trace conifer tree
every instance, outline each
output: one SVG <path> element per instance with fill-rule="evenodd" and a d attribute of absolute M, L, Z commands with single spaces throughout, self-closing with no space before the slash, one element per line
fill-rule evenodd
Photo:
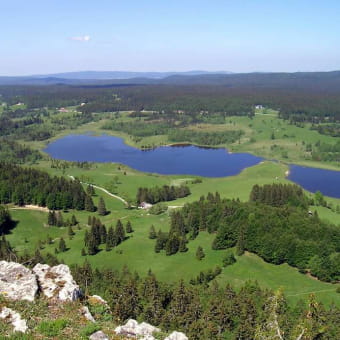
<path fill-rule="evenodd" d="M 98 208 L 98 214 L 102 216 L 104 216 L 108 213 L 107 212 L 104 200 L 102 197 L 99 197 Z"/>
<path fill-rule="evenodd" d="M 87 247 L 89 243 L 89 233 L 87 229 L 85 232 L 84 239 L 84 243 L 85 247 Z"/>
<path fill-rule="evenodd" d="M 74 214 L 73 214 L 71 218 L 71 225 L 74 226 L 78 224 L 79 223 L 76 218 Z"/>
<path fill-rule="evenodd" d="M 95 211 L 95 207 L 92 199 L 91 196 L 87 195 L 85 197 L 85 203 L 84 201 L 85 209 L 86 211 L 93 212 Z"/>
<path fill-rule="evenodd" d="M 90 235 L 87 247 L 87 251 L 88 255 L 95 255 L 98 251 L 97 242 L 93 234 L 90 234 Z"/>
<path fill-rule="evenodd" d="M 62 238 L 60 238 L 58 248 L 59 252 L 65 252 L 67 248 L 66 245 L 65 240 Z"/>
<path fill-rule="evenodd" d="M 157 236 L 154 225 L 151 225 L 149 233 L 149 239 L 156 239 L 157 237 Z"/>
<path fill-rule="evenodd" d="M 244 229 L 241 227 L 237 241 L 236 246 L 236 255 L 239 256 L 243 255 L 245 250 L 245 244 L 244 233 Z"/>
<path fill-rule="evenodd" d="M 64 223 L 62 214 L 59 210 L 56 214 L 56 226 L 60 227 L 64 226 Z"/>
<path fill-rule="evenodd" d="M 86 191 L 87 195 L 92 196 L 96 195 L 95 194 L 94 187 L 92 185 L 88 185 L 86 189 Z"/>
<path fill-rule="evenodd" d="M 188 251 L 187 245 L 187 241 L 184 235 L 180 240 L 179 245 L 179 252 L 184 252 Z"/>
<path fill-rule="evenodd" d="M 122 222 L 119 220 L 118 219 L 116 226 L 115 232 L 118 243 L 119 244 L 125 240 L 125 231 Z"/>
<path fill-rule="evenodd" d="M 128 221 L 126 225 L 126 233 L 132 233 L 133 231 L 132 226 L 130 221 Z"/>
<path fill-rule="evenodd" d="M 70 225 L 68 228 L 68 236 L 72 238 L 73 235 L 74 237 L 75 233 Z"/>
<path fill-rule="evenodd" d="M 49 211 L 48 216 L 48 225 L 53 226 L 57 225 L 56 224 L 56 216 L 55 211 Z"/>
<path fill-rule="evenodd" d="M 201 246 L 198 246 L 196 253 L 196 257 L 198 260 L 202 260 L 205 256 L 203 249 Z"/>
<path fill-rule="evenodd" d="M 107 231 L 105 225 L 101 225 L 100 228 L 100 232 L 101 242 L 102 244 L 106 243 L 107 235 Z"/>

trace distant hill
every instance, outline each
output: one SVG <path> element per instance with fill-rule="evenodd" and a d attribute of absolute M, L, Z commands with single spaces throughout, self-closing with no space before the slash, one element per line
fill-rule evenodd
<path fill-rule="evenodd" d="M 87 71 L 83 72 L 76 72 L 55 74 L 46 76 L 42 75 L 35 76 L 15 77 L 0 77 L 0 85 L 49 85 L 98 86 L 133 85 L 179 85 L 192 86 L 196 85 L 232 87 L 262 88 L 279 89 L 306 89 L 320 91 L 328 91 L 332 92 L 340 90 L 340 71 L 324 72 L 271 73 L 249 73 L 237 74 L 225 72 L 223 73 L 213 73 L 202 71 L 191 71 L 179 73 L 173 72 L 126 72 Z"/>
<path fill-rule="evenodd" d="M 67 79 L 81 79 L 85 80 L 92 79 L 100 80 L 117 79 L 147 78 L 152 79 L 162 79 L 167 77 L 176 75 L 183 76 L 193 76 L 209 74 L 229 74 L 232 72 L 221 71 L 209 72 L 211 71 L 192 70 L 194 71 L 178 72 L 142 72 L 120 71 L 87 71 L 71 72 L 43 75 L 31 76 L 34 78 L 44 78 L 49 77 Z"/>

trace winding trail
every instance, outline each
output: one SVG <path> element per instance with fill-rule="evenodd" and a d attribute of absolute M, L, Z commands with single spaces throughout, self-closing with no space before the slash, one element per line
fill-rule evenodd
<path fill-rule="evenodd" d="M 92 185 L 94 189 L 95 188 L 102 191 L 108 195 L 119 200 L 125 204 L 127 206 L 129 205 L 127 201 L 121 197 L 117 195 L 111 193 L 107 190 L 106 189 L 93 184 L 88 183 L 79 181 L 81 184 L 90 185 Z M 75 177 L 71 175 L 67 175 L 73 180 L 75 180 Z"/>
<path fill-rule="evenodd" d="M 294 294 L 286 295 L 288 297 L 292 296 L 296 296 L 310 294 L 324 292 L 334 291 L 336 289 L 324 289 L 326 290 L 322 290 L 314 291 L 306 292 Z"/>

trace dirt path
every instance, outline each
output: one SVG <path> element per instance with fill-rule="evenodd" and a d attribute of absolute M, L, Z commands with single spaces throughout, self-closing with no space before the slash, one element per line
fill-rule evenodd
<path fill-rule="evenodd" d="M 310 294 L 318 293 L 323 292 L 335 291 L 335 289 L 327 289 L 325 290 L 312 291 L 308 292 L 294 294 L 286 295 L 288 297 L 292 296 L 296 296 Z"/>
<path fill-rule="evenodd" d="M 9 209 L 12 210 L 34 210 L 38 211 L 49 212 L 49 209 L 47 207 L 43 207 L 35 205 L 27 205 L 23 206 L 17 206 Z"/>
<path fill-rule="evenodd" d="M 91 184 L 84 182 L 79 182 L 86 185 L 92 185 L 94 189 L 95 188 L 102 191 L 108 195 L 121 201 L 122 202 L 127 206 L 128 206 L 128 202 L 126 200 L 119 196 L 111 193 L 107 190 L 106 189 L 93 184 Z M 67 176 L 74 180 L 75 180 L 74 176 L 70 175 Z"/>

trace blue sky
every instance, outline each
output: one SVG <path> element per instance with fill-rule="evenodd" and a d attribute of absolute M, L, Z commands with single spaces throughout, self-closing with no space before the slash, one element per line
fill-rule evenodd
<path fill-rule="evenodd" d="M 268 71 L 323 71 L 340 69 L 340 1 L 298 0 L 214 0 L 208 1 L 194 0 L 96 0 L 0 0 L 0 75 L 10 75 L 37 74 L 84 70 L 176 71 L 195 70 L 223 70 L 237 72 Z"/>

